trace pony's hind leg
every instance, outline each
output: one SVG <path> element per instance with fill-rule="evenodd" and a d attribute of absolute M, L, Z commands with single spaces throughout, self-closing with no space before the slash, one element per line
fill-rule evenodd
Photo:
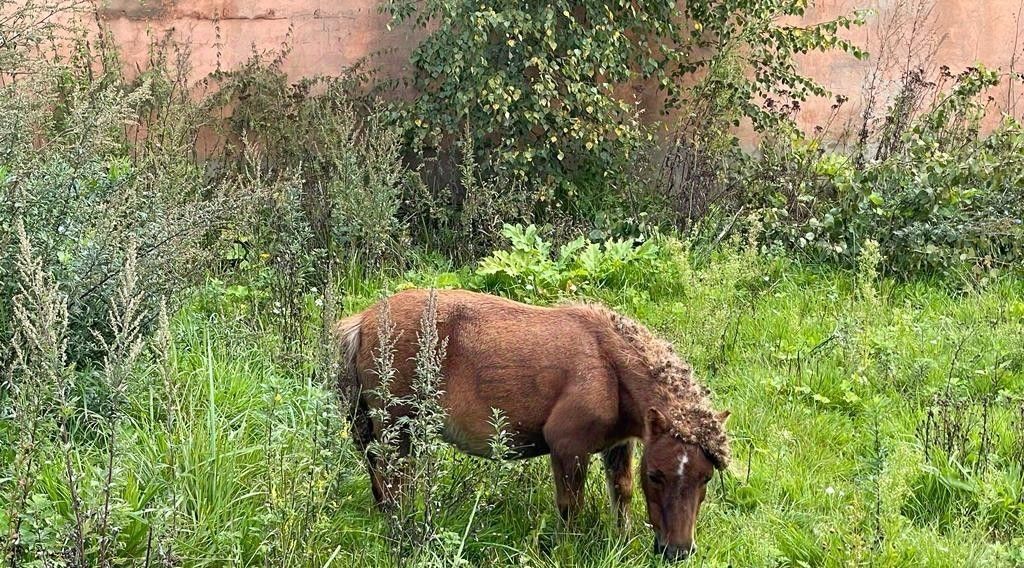
<path fill-rule="evenodd" d="M 628 529 L 629 519 L 629 511 L 631 504 L 634 485 L 632 462 L 634 443 L 631 439 L 601 452 L 603 460 L 606 479 L 612 505 L 619 527 L 624 530 Z"/>
<path fill-rule="evenodd" d="M 370 447 L 376 437 L 374 423 L 369 413 L 369 409 L 365 399 L 360 395 L 354 405 L 351 417 L 351 434 L 356 447 L 363 455 L 366 462 L 371 484 L 371 488 L 377 507 L 384 511 L 394 504 L 394 497 L 390 488 L 391 484 L 386 478 L 382 461 Z"/>

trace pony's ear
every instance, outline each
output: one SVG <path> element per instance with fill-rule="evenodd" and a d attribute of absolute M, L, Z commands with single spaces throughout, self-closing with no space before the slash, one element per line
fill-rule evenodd
<path fill-rule="evenodd" d="M 665 417 L 660 411 L 652 407 L 647 409 L 645 420 L 645 429 L 648 434 L 648 436 L 653 437 L 659 436 L 665 433 L 669 430 L 669 426 Z"/>
<path fill-rule="evenodd" d="M 721 412 L 716 414 L 715 417 L 719 423 L 725 426 L 728 420 L 731 415 L 731 410 L 725 410 Z"/>

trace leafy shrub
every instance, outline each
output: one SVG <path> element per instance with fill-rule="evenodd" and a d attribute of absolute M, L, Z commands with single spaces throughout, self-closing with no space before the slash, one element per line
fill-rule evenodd
<path fill-rule="evenodd" d="M 282 337 L 281 355 L 300 366 L 307 343 L 327 349 L 327 323 L 338 308 L 333 291 L 347 270 L 374 273 L 401 265 L 410 242 L 403 204 L 417 177 L 403 165 L 400 131 L 387 124 L 382 109 L 357 90 L 367 79 L 358 65 L 335 77 L 318 76 L 292 83 L 283 67 L 290 52 L 290 35 L 282 49 L 266 53 L 256 51 L 237 69 L 216 71 L 205 82 L 212 91 L 204 96 L 201 116 L 210 121 L 220 137 L 221 146 L 206 160 L 217 165 L 213 174 L 224 183 L 250 192 L 250 205 L 244 213 L 244 222 L 231 229 L 232 246 L 222 254 L 228 268 L 236 271 L 230 278 L 245 287 L 232 289 L 244 293 L 254 309 L 272 314 Z"/>
<path fill-rule="evenodd" d="M 336 263 L 356 258 L 368 266 L 379 266 L 399 260 L 407 239 L 405 224 L 399 219 L 399 208 L 411 174 L 403 165 L 399 131 L 385 124 L 382 110 L 355 91 L 365 80 L 358 65 L 336 77 L 319 76 L 292 83 L 283 68 L 291 47 L 267 54 L 255 52 L 238 69 L 215 72 L 209 80 L 218 88 L 208 96 L 210 106 L 223 107 L 228 118 L 219 126 L 226 141 L 222 159 L 232 173 L 241 174 L 250 182 L 255 179 L 296 184 L 299 212 L 308 226 L 310 240 L 300 246 L 320 255 L 319 261 Z"/>
<path fill-rule="evenodd" d="M 561 246 L 556 257 L 552 251 L 552 245 L 541 237 L 536 226 L 506 225 L 501 233 L 510 241 L 510 250 L 498 250 L 480 261 L 475 274 L 480 278 L 478 286 L 524 300 L 552 298 L 562 293 L 572 293 L 602 288 L 619 289 L 633 286 L 648 289 L 672 285 L 673 265 L 679 260 L 673 256 L 673 245 L 666 239 L 646 239 L 639 243 L 629 240 L 608 240 L 598 243 L 591 243 L 580 237 Z"/>
<path fill-rule="evenodd" d="M 749 184 L 751 198 L 760 201 L 761 219 L 768 241 L 780 243 L 806 257 L 852 265 L 866 238 L 877 240 L 886 271 L 902 274 L 949 273 L 964 265 L 988 268 L 1017 264 L 1024 258 L 1024 200 L 1020 189 L 1024 187 L 1024 126 L 1007 117 L 993 133 L 982 136 L 980 122 L 985 110 L 977 96 L 1000 80 L 996 73 L 978 67 L 960 75 L 954 88 L 928 111 L 914 120 L 901 138 L 876 159 L 860 165 L 845 155 L 824 151 L 819 143 L 791 133 L 768 143 Z"/>
<path fill-rule="evenodd" d="M 521 182 L 499 173 L 496 177 L 486 177 L 481 171 L 475 155 L 472 136 L 467 132 L 459 144 L 458 183 L 442 183 L 435 187 L 430 186 L 421 179 L 409 185 L 410 193 L 405 197 L 404 206 L 413 222 L 413 229 L 418 240 L 433 250 L 443 251 L 455 259 L 466 260 L 477 258 L 497 245 L 503 225 L 509 222 L 530 220 L 535 199 L 524 192 Z"/>
<path fill-rule="evenodd" d="M 808 3 L 802 0 L 725 0 L 648 4 L 639 9 L 630 2 L 577 2 L 481 4 L 477 2 L 389 0 L 383 8 L 396 22 L 409 22 L 428 34 L 412 54 L 414 101 L 397 108 L 396 117 L 405 127 L 413 148 L 445 153 L 465 130 L 471 134 L 476 157 L 487 179 L 501 174 L 520 184 L 538 215 L 560 210 L 577 214 L 591 202 L 605 203 L 635 190 L 622 185 L 623 178 L 651 149 L 653 134 L 640 119 L 641 108 L 622 94 L 633 86 L 655 90 L 668 107 L 683 107 L 682 115 L 702 114 L 698 106 L 707 98 L 701 93 L 686 91 L 694 75 L 718 68 L 721 61 L 743 62 L 729 80 L 716 83 L 719 90 L 729 92 L 728 121 L 749 117 L 758 129 L 767 128 L 786 116 L 782 103 L 762 105 L 764 98 L 788 102 L 826 93 L 824 87 L 797 72 L 794 57 L 812 51 L 842 50 L 861 57 L 863 53 L 837 33 L 861 22 L 858 17 L 843 17 L 809 26 L 783 24 L 785 17 L 803 15 Z"/>
<path fill-rule="evenodd" d="M 686 21 L 684 42 L 676 48 L 676 78 L 698 71 L 707 72 L 692 91 L 677 86 L 668 93 L 680 98 L 680 102 L 700 108 L 707 104 L 717 111 L 712 118 L 738 125 L 740 120 L 748 118 L 756 131 L 763 132 L 769 129 L 792 124 L 793 113 L 811 96 L 828 96 L 828 90 L 813 78 L 799 73 L 795 57 L 812 52 L 840 51 L 859 59 L 867 58 L 867 53 L 839 35 L 840 31 L 865 24 L 866 12 L 860 12 L 809 25 L 791 23 L 805 16 L 809 3 L 805 0 L 705 0 L 685 3 L 683 8 Z"/>
<path fill-rule="evenodd" d="M 13 565 L 24 559 L 63 554 L 72 565 L 96 564 L 109 567 L 116 539 L 110 522 L 119 507 L 110 500 L 115 487 L 113 465 L 119 424 L 129 379 L 143 350 L 142 327 L 147 315 L 138 285 L 135 250 L 129 248 L 114 291 L 103 300 L 108 303 L 109 320 L 102 328 L 97 324 L 87 330 L 103 355 L 102 364 L 92 376 L 77 372 L 69 358 L 69 296 L 61 292 L 60 284 L 34 250 L 21 220 L 15 225 L 18 243 L 16 291 L 13 301 L 12 366 L 5 372 L 5 397 L 0 399 L 0 410 L 17 418 L 9 428 L 0 429 L 0 434 L 16 449 L 6 490 L 4 555 Z M 85 466 L 72 456 L 73 445 L 96 443 L 106 459 Z M 55 522 L 47 539 L 37 540 L 24 535 Z M 103 398 L 99 405 L 85 399 L 90 386 L 98 386 Z M 49 508 L 63 501 L 68 514 L 62 519 L 59 507 Z M 86 500 L 82 495 L 88 490 L 94 498 Z"/>
<path fill-rule="evenodd" d="M 106 299 L 115 287 L 130 248 L 138 251 L 137 271 L 149 307 L 159 298 L 197 281 L 216 258 L 214 243 L 220 231 L 246 209 L 248 196 L 229 184 L 210 183 L 201 164 L 189 159 L 190 150 L 161 127 L 182 117 L 176 100 L 161 99 L 150 80 L 127 86 L 111 71 L 90 78 L 91 70 L 76 67 L 65 61 L 37 62 L 35 75 L 4 85 L 0 94 L 0 120 L 9 127 L 0 134 L 0 344 L 10 338 L 7 317 L 14 292 L 15 226 L 22 222 L 47 271 L 55 276 L 63 293 L 69 295 L 69 359 L 83 365 L 95 362 L 103 355 L 90 330 L 108 335 Z M 167 122 L 145 123 L 145 109 L 160 106 Z M 130 145 L 143 128 L 162 143 Z"/>
<path fill-rule="evenodd" d="M 559 186 L 578 175 L 601 177 L 604 172 L 622 167 L 630 149 L 637 149 L 646 137 L 634 105 L 614 97 L 614 89 L 632 79 L 634 69 L 641 69 L 646 77 L 657 72 L 661 38 L 670 34 L 675 8 L 669 4 L 648 7 L 639 13 L 624 5 L 560 2 L 539 6 L 511 4 L 489 7 L 470 2 L 426 2 L 421 5 L 405 0 L 388 1 L 385 9 L 397 21 L 411 20 L 420 26 L 436 21 L 436 25 L 410 58 L 415 70 L 413 85 L 420 95 L 402 114 L 414 143 L 443 148 L 466 129 L 470 129 L 482 165 L 490 174 L 509 167 L 521 180 L 536 176 L 551 198 L 565 199 L 570 188 Z M 634 37 L 652 37 L 658 43 L 650 45 L 634 41 Z"/>

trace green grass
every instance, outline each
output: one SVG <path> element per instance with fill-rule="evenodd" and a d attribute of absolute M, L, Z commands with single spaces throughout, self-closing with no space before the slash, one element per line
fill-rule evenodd
<path fill-rule="evenodd" d="M 871 283 L 876 300 L 852 274 L 816 271 L 742 253 L 719 253 L 698 265 L 682 264 L 674 290 L 653 294 L 633 288 L 592 292 L 613 307 L 635 316 L 671 340 L 694 365 L 720 407 L 732 410 L 733 468 L 713 481 L 698 524 L 699 552 L 691 566 L 1018 566 L 1024 564 L 1024 279 L 1005 277 L 966 292 L 930 282 Z M 331 395 L 311 380 L 311 366 L 285 367 L 276 361 L 280 347 L 264 317 L 212 285 L 173 318 L 172 374 L 177 418 L 168 428 L 166 392 L 155 365 L 135 376 L 118 444 L 115 516 L 123 559 L 141 564 L 149 548 L 154 558 L 161 543 L 184 565 L 279 564 L 310 566 L 389 566 L 395 563 L 387 519 L 374 510 L 366 472 Z M 573 528 L 562 527 L 554 508 L 548 463 L 544 458 L 501 466 L 445 451 L 437 485 L 442 505 L 436 537 L 413 548 L 420 564 L 491 566 L 655 566 L 640 487 L 633 504 L 634 528 L 622 536 L 614 529 L 597 458 L 592 464 L 585 512 Z M 40 477 L 27 527 L 39 535 L 39 555 L 68 523 L 67 499 L 56 455 Z M 354 282 L 345 301 L 350 312 L 369 303 L 385 288 L 458 282 L 461 278 L 441 268 L 420 270 L 383 283 Z M 95 485 L 102 450 L 83 444 L 76 449 L 86 489 Z"/>

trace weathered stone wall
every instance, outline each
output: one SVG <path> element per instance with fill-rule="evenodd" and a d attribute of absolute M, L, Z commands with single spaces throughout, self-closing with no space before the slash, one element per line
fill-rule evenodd
<path fill-rule="evenodd" d="M 844 94 L 851 100 L 833 126 L 833 133 L 838 134 L 845 128 L 855 128 L 867 98 L 866 89 L 873 82 L 877 86 L 878 104 L 884 105 L 899 87 L 904 71 L 918 67 L 927 68 L 930 78 L 936 77 L 939 66 L 948 66 L 953 74 L 980 63 L 990 68 L 1021 71 L 1020 56 L 1024 54 L 1024 0 L 873 0 L 867 4 L 875 13 L 864 26 L 848 35 L 872 54 L 865 62 L 834 55 L 807 56 L 801 59 L 803 71 L 821 81 L 834 92 Z M 1015 80 L 992 93 L 990 120 L 997 121 L 1002 110 L 1021 117 L 1020 82 Z M 839 13 L 850 12 L 866 4 L 853 0 L 829 0 L 820 2 L 808 15 L 809 20 L 818 21 Z M 828 101 L 820 101 L 805 108 L 801 120 L 805 126 L 822 125 L 831 113 Z"/>
<path fill-rule="evenodd" d="M 388 18 L 378 12 L 378 0 L 106 0 L 99 13 L 120 47 L 129 70 L 145 64 L 151 39 L 169 33 L 190 45 L 194 72 L 197 78 L 220 66 L 228 70 L 246 59 L 254 50 L 277 49 L 287 40 L 294 48 L 284 67 L 294 77 L 335 73 L 363 57 L 369 57 L 389 76 L 400 76 L 405 72 L 407 56 L 417 37 L 406 28 L 388 30 Z M 806 16 L 806 22 L 818 21 L 866 7 L 876 11 L 866 26 L 850 32 L 849 37 L 873 53 L 867 62 L 836 54 L 803 56 L 803 70 L 850 99 L 830 130 L 839 138 L 844 130 L 855 130 L 865 102 L 864 89 L 874 76 L 882 104 L 895 90 L 905 67 L 926 63 L 949 66 L 955 72 L 978 62 L 1009 70 L 1024 46 L 1017 42 L 1024 25 L 1020 18 L 1024 0 L 819 0 Z M 799 119 L 807 127 L 824 124 L 831 114 L 831 101 L 817 101 L 806 106 Z M 995 105 L 1019 115 L 1016 92 L 1009 84 L 995 98 Z"/>
<path fill-rule="evenodd" d="M 218 67 L 229 70 L 247 59 L 256 50 L 277 50 L 287 41 L 293 50 L 284 65 L 286 71 L 295 78 L 320 74 L 335 74 L 363 57 L 372 57 L 381 68 L 390 74 L 400 74 L 415 40 L 406 28 L 388 31 L 388 17 L 379 13 L 377 0 L 102 0 L 100 15 L 109 31 L 115 36 L 129 70 L 145 64 L 151 40 L 169 33 L 190 45 L 194 75 L 201 77 Z"/>

